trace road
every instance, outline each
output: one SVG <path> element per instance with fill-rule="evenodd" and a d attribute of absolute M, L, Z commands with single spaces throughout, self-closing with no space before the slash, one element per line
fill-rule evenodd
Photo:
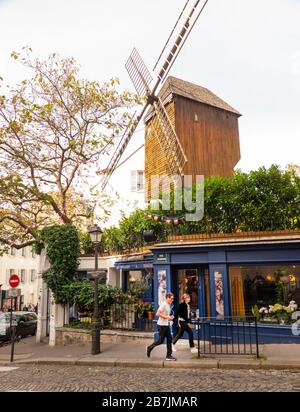
<path fill-rule="evenodd" d="M 32 392 L 130 392 L 134 391 L 153 392 L 280 392 L 300 392 L 300 373 L 286 370 L 282 371 L 254 370 L 191 369 L 135 368 L 73 366 L 59 365 L 17 365 L 13 367 L 0 366 L 0 391 L 5 392 Z"/>

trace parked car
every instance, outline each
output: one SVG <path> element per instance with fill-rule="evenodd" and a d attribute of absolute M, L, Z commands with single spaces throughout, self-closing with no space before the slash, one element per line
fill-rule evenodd
<path fill-rule="evenodd" d="M 16 340 L 26 336 L 30 335 L 34 336 L 36 334 L 37 326 L 37 315 L 33 312 L 25 312 L 17 311 L 12 313 L 12 325 L 16 327 Z M 10 322 L 11 312 L 4 312 L 0 314 L 0 340 L 10 340 Z"/>

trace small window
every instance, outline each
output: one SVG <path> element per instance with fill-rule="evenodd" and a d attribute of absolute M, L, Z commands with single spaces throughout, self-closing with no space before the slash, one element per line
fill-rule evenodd
<path fill-rule="evenodd" d="M 144 171 L 142 170 L 133 170 L 135 171 L 131 171 L 131 192 L 139 192 L 144 190 Z"/>
<path fill-rule="evenodd" d="M 10 254 L 13 256 L 17 255 L 16 254 L 16 249 L 13 247 L 11 247 Z"/>
<path fill-rule="evenodd" d="M 22 248 L 22 257 L 26 257 L 26 248 L 24 248 L 26 247 Z"/>
<path fill-rule="evenodd" d="M 35 269 L 32 269 L 30 273 L 30 281 L 33 282 L 34 282 L 36 278 Z"/>
<path fill-rule="evenodd" d="M 19 275 L 20 275 L 20 279 L 21 283 L 25 283 L 25 279 L 26 281 L 25 276 L 25 269 L 21 269 Z"/>
<path fill-rule="evenodd" d="M 32 258 L 35 258 L 36 256 L 34 249 L 32 247 L 31 252 Z"/>

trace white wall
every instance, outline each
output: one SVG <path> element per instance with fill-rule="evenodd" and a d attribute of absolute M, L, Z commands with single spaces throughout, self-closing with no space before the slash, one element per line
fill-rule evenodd
<path fill-rule="evenodd" d="M 107 281 L 106 283 L 110 285 L 115 287 L 119 287 L 120 285 L 119 274 L 119 270 L 117 270 L 114 266 L 114 264 L 117 259 L 116 257 L 110 256 L 108 257 L 98 257 L 98 268 L 101 269 L 106 269 L 107 271 Z M 79 268 L 77 269 L 84 271 L 94 271 L 95 269 L 95 258 L 91 256 L 92 257 L 80 257 L 80 261 Z"/>
<path fill-rule="evenodd" d="M 15 254 L 16 255 L 6 254 L 0 257 L 0 284 L 2 284 L 2 290 L 6 290 L 10 288 L 8 281 L 11 271 L 18 275 L 21 280 L 21 270 L 25 270 L 25 274 L 24 281 L 19 283 L 21 284 L 17 288 L 21 290 L 21 295 L 25 296 L 23 300 L 24 304 L 32 304 L 36 305 L 38 302 L 38 291 L 37 282 L 39 263 L 39 255 L 32 255 L 32 248 L 28 246 L 29 247 L 24 248 L 25 256 L 22 256 L 22 250 L 14 250 Z M 31 280 L 31 270 L 34 270 L 34 278 L 35 279 Z"/>
<path fill-rule="evenodd" d="M 143 147 L 121 166 L 115 170 L 110 179 L 108 184 L 105 189 L 105 192 L 116 202 L 110 210 L 111 214 L 107 222 L 103 223 L 101 226 L 106 227 L 113 226 L 117 226 L 121 216 L 121 212 L 124 211 L 126 216 L 136 209 L 145 207 L 144 196 L 144 191 L 131 191 L 131 170 L 144 170 L 144 147 Z M 137 129 L 139 131 L 134 134 L 125 151 L 119 163 L 120 164 L 138 148 L 144 143 L 144 123 L 141 121 Z"/>

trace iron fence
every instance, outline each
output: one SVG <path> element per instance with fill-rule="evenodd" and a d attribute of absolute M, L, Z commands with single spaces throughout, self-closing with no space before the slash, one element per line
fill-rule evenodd
<path fill-rule="evenodd" d="M 141 314 L 137 304 L 119 303 L 114 303 L 109 309 L 104 311 L 100 311 L 100 324 L 102 328 L 126 330 L 148 332 L 154 332 L 154 323 L 152 318 L 148 318 L 146 314 Z M 82 310 L 77 313 L 77 321 L 88 326 L 92 327 L 93 317 L 93 312 L 90 310 Z"/>
<path fill-rule="evenodd" d="M 257 325 L 257 321 L 255 317 L 248 317 L 244 318 L 238 317 L 225 317 L 224 319 L 210 318 L 200 318 L 193 322 L 197 328 L 198 354 L 198 358 L 202 355 L 208 354 L 229 355 L 254 355 L 259 358 L 258 330 Z"/>
<path fill-rule="evenodd" d="M 134 304 L 128 304 L 116 303 L 111 306 L 110 311 L 110 323 L 109 327 L 112 329 L 130 330 L 137 331 L 145 331 L 154 332 L 154 324 L 153 319 L 145 317 L 139 312 L 138 305 Z"/>

